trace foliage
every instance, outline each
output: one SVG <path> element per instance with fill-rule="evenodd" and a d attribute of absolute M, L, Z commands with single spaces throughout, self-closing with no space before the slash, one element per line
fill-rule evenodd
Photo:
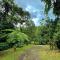
<path fill-rule="evenodd" d="M 50 24 L 52 25 L 49 25 L 50 33 L 49 31 L 51 45 L 55 45 L 57 42 L 58 41 L 60 40 L 59 38 L 60 36 L 59 37 L 60 31 L 59 33 L 60 27 L 59 22 L 60 24 L 59 20 L 60 22 L 60 17 L 59 19 L 60 15 L 60 8 L 59 10 L 60 6 L 60 0 L 41 0 L 44 1 L 46 3 L 45 6 L 45 11 L 47 15 L 49 11 L 52 7 L 53 11 L 54 16 L 55 14 L 55 20 L 53 22 L 53 19 L 51 23 Z M 57 46 L 59 46 L 58 44 Z M 55 44 L 55 42 L 56 42 L 56 43 Z M 59 45 L 59 42 L 58 43 Z"/>
<path fill-rule="evenodd" d="M 26 25 L 25 25 L 21 28 L 23 33 L 24 33 L 29 36 L 30 42 L 34 40 L 35 36 L 35 25 L 33 21 L 31 20 L 27 21 L 26 20 Z M 24 26 L 25 26 L 25 27 L 24 28 Z"/>
<path fill-rule="evenodd" d="M 9 33 L 7 39 L 8 37 L 7 42 L 10 43 L 19 44 L 17 43 L 21 44 L 19 45 L 24 44 L 25 40 L 26 41 L 28 42 L 29 40 L 28 36 L 26 34 L 22 33 L 19 31 L 14 31 L 11 33 Z"/>
<path fill-rule="evenodd" d="M 14 3 L 14 0 L 2 0 L 0 1 L 0 45 L 4 51 L 5 50 L 3 49 L 5 46 L 7 47 L 6 45 L 8 45 L 8 48 L 7 48 L 8 49 L 9 47 L 12 47 L 12 45 L 14 45 L 16 42 L 15 40 L 17 40 L 18 41 L 18 40 L 21 40 L 23 42 L 23 44 L 28 44 L 28 38 L 27 35 L 25 35 L 25 34 L 19 31 L 19 32 L 15 31 L 13 32 L 13 30 L 15 30 L 15 28 L 17 26 L 18 23 L 22 25 L 24 22 L 28 21 L 28 19 L 30 19 L 30 15 L 29 12 L 23 10 L 21 7 L 19 7 Z M 19 33 L 18 35 L 17 33 Z M 11 35 L 13 35 L 11 36 Z M 8 40 L 7 39 L 8 38 Z M 11 38 L 9 39 L 9 38 Z M 10 39 L 12 39 L 10 40 Z M 9 40 L 9 42 L 8 41 Z M 19 42 L 20 43 L 20 41 Z M 24 42 L 24 41 L 26 41 Z M 16 28 L 17 29 L 17 28 Z M 16 33 L 16 34 L 15 33 Z M 15 34 L 15 35 L 14 34 Z M 12 42 L 11 41 L 12 41 Z M 11 44 L 10 44 L 11 43 Z"/>

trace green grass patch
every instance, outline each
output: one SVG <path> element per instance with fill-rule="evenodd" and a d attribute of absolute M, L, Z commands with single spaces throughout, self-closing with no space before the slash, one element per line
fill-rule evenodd
<path fill-rule="evenodd" d="M 32 45 L 27 45 L 29 46 L 25 46 L 21 48 L 17 48 L 15 52 L 14 52 L 13 48 L 5 51 L 0 52 L 0 60 L 19 60 L 20 55 L 26 51 L 28 49 L 32 47 Z"/>
<path fill-rule="evenodd" d="M 41 46 L 40 53 L 39 51 L 40 57 L 40 59 L 43 60 L 60 60 L 60 52 L 57 50 L 51 50 L 50 51 L 49 46 L 45 45 L 47 46 Z"/>

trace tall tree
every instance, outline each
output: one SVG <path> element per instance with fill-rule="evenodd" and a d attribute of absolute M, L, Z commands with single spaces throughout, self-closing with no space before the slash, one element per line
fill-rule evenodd
<path fill-rule="evenodd" d="M 11 30 L 10 29 L 15 29 L 15 25 L 17 25 L 17 23 L 23 24 L 25 22 L 30 18 L 30 15 L 29 12 L 23 10 L 22 8 L 19 7 L 14 3 L 14 0 L 2 0 L 0 1 L 1 4 L 0 4 L 0 43 L 1 45 L 0 46 L 3 46 L 3 44 L 1 44 L 1 43 L 4 43 L 5 44 L 7 39 L 7 35 L 13 31 Z M 9 29 L 9 30 L 8 29 Z"/>
<path fill-rule="evenodd" d="M 56 32 L 57 35 L 56 30 L 56 29 L 60 29 L 56 27 L 58 26 L 57 25 L 60 20 L 59 16 L 60 18 L 60 0 L 41 0 L 44 1 L 46 3 L 45 6 L 45 11 L 47 15 L 49 11 L 52 7 L 53 11 L 54 16 L 55 14 L 55 19 L 53 23 L 52 22 L 52 26 L 51 29 L 52 27 L 51 33 L 52 31 L 52 37 L 51 35 L 53 41 L 53 37 Z M 60 26 L 59 25 L 59 27 L 60 27 Z M 59 40 L 59 39 L 58 38 L 58 40 Z M 53 43 L 53 42 L 52 41 L 52 43 Z"/>

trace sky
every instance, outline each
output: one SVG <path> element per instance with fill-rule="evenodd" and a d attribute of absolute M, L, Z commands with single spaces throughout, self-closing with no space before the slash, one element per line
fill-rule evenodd
<path fill-rule="evenodd" d="M 24 10 L 28 11 L 31 15 L 31 17 L 34 22 L 36 26 L 40 25 L 39 20 L 43 20 L 41 19 L 45 18 L 45 16 L 44 12 L 45 6 L 44 2 L 41 2 L 41 0 L 15 0 L 15 2 L 18 6 L 23 8 Z M 52 13 L 53 10 L 51 9 L 49 12 L 48 16 L 52 19 L 53 18 L 54 20 L 55 17 Z"/>

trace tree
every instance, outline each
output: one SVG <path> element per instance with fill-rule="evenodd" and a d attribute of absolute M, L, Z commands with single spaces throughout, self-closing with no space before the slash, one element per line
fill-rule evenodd
<path fill-rule="evenodd" d="M 55 16 L 56 17 L 52 24 L 51 28 L 52 26 L 51 34 L 53 35 L 50 37 L 53 42 L 51 43 L 56 43 L 52 40 L 54 40 L 53 36 L 55 35 L 57 35 L 56 30 L 56 29 L 60 29 L 56 27 L 58 26 L 57 25 L 60 19 L 59 16 L 60 18 L 60 8 L 59 10 L 60 6 L 60 0 L 41 0 L 44 1 L 46 3 L 45 6 L 45 11 L 48 16 L 49 9 L 50 11 L 51 7 L 53 9 L 53 13 Z M 60 26 L 59 25 L 59 27 L 60 27 Z M 60 33 L 60 32 L 59 31 L 59 33 Z M 55 37 L 56 37 L 57 36 L 55 36 Z M 56 40 L 56 39 L 55 38 L 55 40 Z M 59 39 L 58 38 L 58 40 L 59 40 Z"/>
<path fill-rule="evenodd" d="M 21 30 L 22 28 L 22 32 L 28 35 L 30 39 L 30 43 L 31 42 L 34 40 L 35 36 L 35 25 L 33 21 L 31 20 L 26 21 L 26 24 L 23 26 L 22 26 Z"/>
<path fill-rule="evenodd" d="M 29 12 L 25 11 L 21 8 L 17 6 L 14 2 L 14 0 L 1 0 L 0 3 L 1 3 L 0 6 L 0 43 L 2 48 L 2 46 L 5 47 L 2 45 L 6 44 L 4 45 L 8 45 L 7 40 L 8 33 L 9 34 L 13 32 L 9 30 L 11 29 L 15 29 L 15 25 L 17 25 L 17 23 L 23 24 L 25 22 L 30 18 L 30 16 Z M 7 29 L 7 30 L 6 31 L 6 29 Z M 6 46 L 6 47 L 7 47 L 8 46 Z"/>
<path fill-rule="evenodd" d="M 11 47 L 15 45 L 19 46 L 23 46 L 25 43 L 25 41 L 29 42 L 29 38 L 26 34 L 22 33 L 18 30 L 14 30 L 13 32 L 8 34 L 7 38 L 7 42 L 10 44 L 12 44 Z"/>

